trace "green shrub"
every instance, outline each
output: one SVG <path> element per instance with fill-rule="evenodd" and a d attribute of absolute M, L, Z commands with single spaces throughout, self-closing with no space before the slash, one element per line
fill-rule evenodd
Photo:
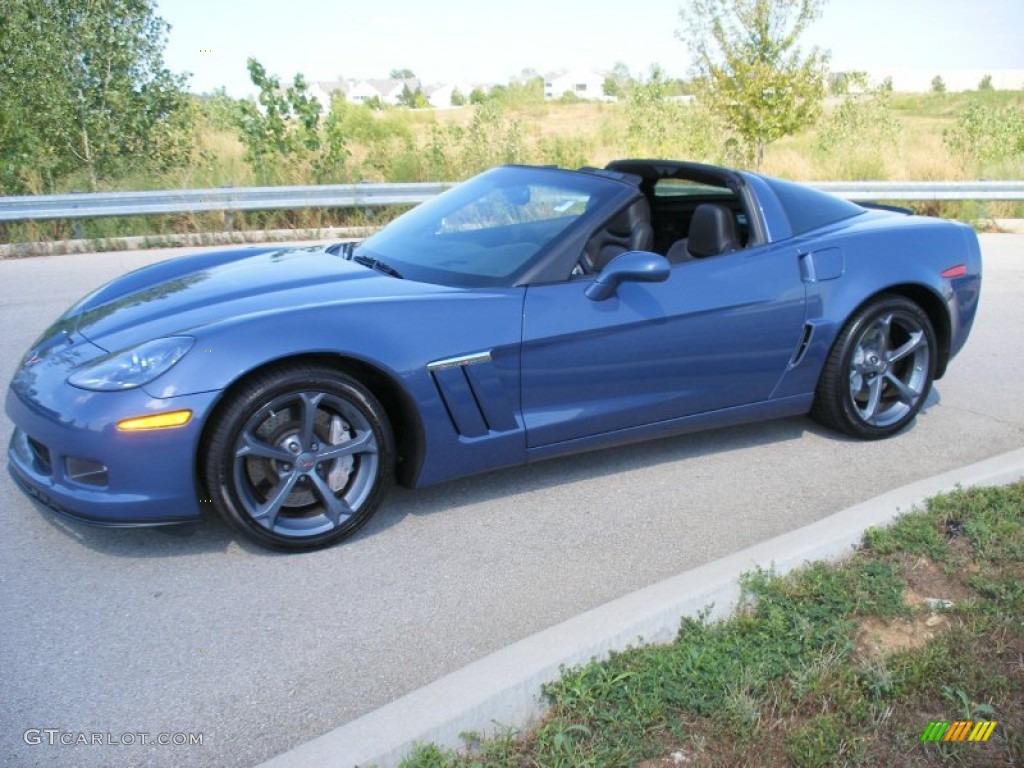
<path fill-rule="evenodd" d="M 973 161 L 996 161 L 1024 154 L 1024 108 L 1011 105 L 999 107 L 976 103 L 967 107 L 961 114 L 953 127 L 944 131 L 943 137 L 946 147 L 966 165 Z"/>
<path fill-rule="evenodd" d="M 885 175 L 884 158 L 891 146 L 900 144 L 903 129 L 892 108 L 891 91 L 885 87 L 868 88 L 866 78 L 858 73 L 853 73 L 840 103 L 822 125 L 815 143 L 815 150 L 829 160 L 837 176 L 854 180 L 880 178 Z"/>

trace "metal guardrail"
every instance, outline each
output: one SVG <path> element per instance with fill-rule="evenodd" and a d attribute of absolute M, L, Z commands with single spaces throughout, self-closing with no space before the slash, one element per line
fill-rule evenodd
<path fill-rule="evenodd" d="M 98 217 L 193 213 L 208 211 L 225 212 L 282 209 L 370 207 L 392 205 L 413 205 L 426 201 L 453 185 L 453 183 L 403 183 L 399 184 L 359 184 L 281 187 L 241 187 L 168 191 L 122 192 L 0 197 L 0 221 L 94 218 Z M 808 182 L 814 187 L 848 199 L 867 201 L 935 201 L 939 200 L 1024 201 L 1024 181 L 934 182 L 840 182 Z"/>
<path fill-rule="evenodd" d="M 808 182 L 808 185 L 837 196 L 853 200 L 870 201 L 931 201 L 954 200 L 990 201 L 1024 201 L 1024 181 L 919 182 L 881 182 L 873 181 L 857 182 L 837 181 L 833 182 Z"/>
<path fill-rule="evenodd" d="M 238 211 L 315 208 L 354 208 L 393 205 L 414 205 L 430 199 L 450 187 L 453 183 L 404 183 L 400 184 L 360 184 L 272 187 L 236 187 L 167 191 L 122 192 L 0 197 L 0 221 L 94 218 L 98 217 L 193 213 L 208 211 Z"/>

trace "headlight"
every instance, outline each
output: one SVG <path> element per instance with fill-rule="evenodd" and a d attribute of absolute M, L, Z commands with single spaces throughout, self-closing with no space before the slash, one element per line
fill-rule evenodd
<path fill-rule="evenodd" d="M 190 337 L 169 337 L 151 341 L 130 349 L 113 353 L 91 363 L 68 378 L 68 383 L 79 388 L 100 391 L 116 391 L 139 387 L 155 379 L 167 371 L 185 355 L 196 341 Z"/>

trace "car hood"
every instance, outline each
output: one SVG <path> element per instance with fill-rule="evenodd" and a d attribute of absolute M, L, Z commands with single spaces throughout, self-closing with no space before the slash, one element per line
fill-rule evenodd
<path fill-rule="evenodd" d="M 322 304 L 354 302 L 405 297 L 411 294 L 445 293 L 454 289 L 393 278 L 317 247 L 296 249 L 244 249 L 180 258 L 147 267 L 114 280 L 73 306 L 44 336 L 49 337 L 59 334 L 81 338 L 110 351 L 129 340 L 140 341 L 177 333 L 187 333 L 202 326 L 259 313 L 280 312 Z"/>

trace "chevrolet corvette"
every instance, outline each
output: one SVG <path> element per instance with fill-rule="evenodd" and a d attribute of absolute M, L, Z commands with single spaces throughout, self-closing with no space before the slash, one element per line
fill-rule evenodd
<path fill-rule="evenodd" d="M 865 439 L 885 438 L 907 428 L 968 338 L 978 308 L 982 260 L 976 235 L 967 225 L 840 199 L 806 186 L 729 168 L 658 160 L 622 160 L 602 169 L 506 166 L 489 170 L 416 207 L 364 241 L 313 247 L 253 247 L 183 256 L 126 274 L 82 299 L 53 323 L 27 352 L 9 386 L 5 408 L 14 425 L 8 468 L 20 487 L 43 508 L 80 521 L 114 527 L 194 522 L 209 508 L 250 539 L 267 547 L 301 550 L 330 545 L 354 533 L 374 514 L 393 480 L 412 488 L 583 450 L 765 419 L 807 414 L 839 432 Z"/>

